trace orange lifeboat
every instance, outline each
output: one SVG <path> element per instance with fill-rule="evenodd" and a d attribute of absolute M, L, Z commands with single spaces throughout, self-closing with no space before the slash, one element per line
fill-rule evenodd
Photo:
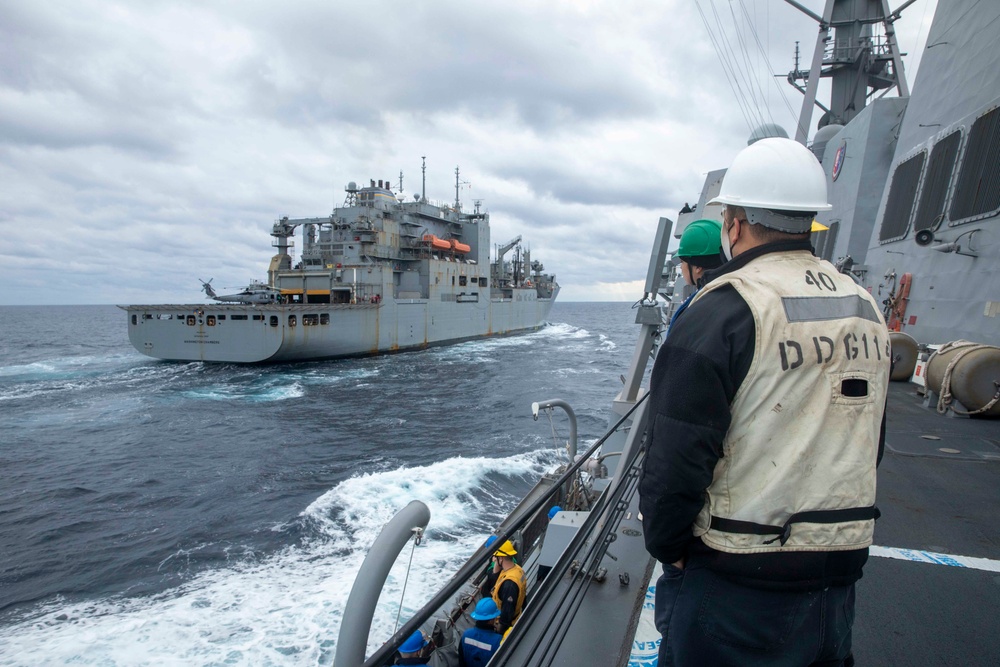
<path fill-rule="evenodd" d="M 450 241 L 451 248 L 455 251 L 461 253 L 466 253 L 470 252 L 471 248 L 469 245 L 460 242 L 454 239 Z"/>
<path fill-rule="evenodd" d="M 450 250 L 451 248 L 449 241 L 437 238 L 435 235 L 429 234 L 425 234 L 422 238 L 423 242 L 428 243 L 433 248 L 441 250 Z"/>

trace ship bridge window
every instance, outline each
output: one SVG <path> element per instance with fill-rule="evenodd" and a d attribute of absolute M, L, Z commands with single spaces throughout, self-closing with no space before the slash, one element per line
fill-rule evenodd
<path fill-rule="evenodd" d="M 230 318 L 235 321 L 238 320 L 247 320 L 248 316 L 246 315 L 234 314 Z"/>
<path fill-rule="evenodd" d="M 196 323 L 196 319 L 194 315 L 188 315 L 186 319 L 187 325 L 190 326 L 194 326 Z"/>
<path fill-rule="evenodd" d="M 215 326 L 216 324 L 216 317 L 213 315 L 208 315 L 206 318 L 206 324 L 209 326 Z"/>
<path fill-rule="evenodd" d="M 485 277 L 480 277 L 479 280 L 479 286 L 482 287 L 486 287 L 488 283 L 487 282 L 487 278 Z"/>
<path fill-rule="evenodd" d="M 131 317 L 131 321 L 132 325 L 137 325 L 138 320 L 136 314 L 132 314 Z"/>
<path fill-rule="evenodd" d="M 302 322 L 303 326 L 313 326 L 319 324 L 319 314 L 304 314 L 302 317 Z"/>
<path fill-rule="evenodd" d="M 467 276 L 461 275 L 463 276 L 459 276 L 459 286 L 467 286 Z"/>
<path fill-rule="evenodd" d="M 880 243 L 899 239 L 905 236 L 913 210 L 916 191 L 927 153 L 923 151 L 899 164 L 894 171 L 879 236 Z"/>
<path fill-rule="evenodd" d="M 937 143 L 932 151 L 913 223 L 914 232 L 927 229 L 937 230 L 944 216 L 945 201 L 955 164 L 961 137 L 961 131 L 955 131 Z"/>
<path fill-rule="evenodd" d="M 221 314 L 217 316 L 219 321 L 224 321 L 227 319 L 227 315 L 223 314 Z"/>
<path fill-rule="evenodd" d="M 288 326 L 291 327 L 295 327 L 297 324 L 297 319 L 296 315 L 289 315 L 288 318 Z"/>
<path fill-rule="evenodd" d="M 320 314 L 320 324 L 323 325 L 328 325 L 329 323 L 329 314 L 327 313 L 324 313 Z"/>
<path fill-rule="evenodd" d="M 270 326 L 275 327 L 277 327 L 279 322 L 279 318 L 276 316 L 271 316 L 269 322 Z"/>
<path fill-rule="evenodd" d="M 260 314 L 256 314 L 251 317 L 255 321 L 263 321 L 264 319 L 264 315 Z"/>
<path fill-rule="evenodd" d="M 950 210 L 950 220 L 955 221 L 995 212 L 1000 206 L 1000 106 L 981 116 L 974 122 L 970 131 Z"/>
<path fill-rule="evenodd" d="M 143 315 L 143 319 L 145 320 L 149 320 L 153 319 L 153 315 L 149 313 L 144 313 Z"/>

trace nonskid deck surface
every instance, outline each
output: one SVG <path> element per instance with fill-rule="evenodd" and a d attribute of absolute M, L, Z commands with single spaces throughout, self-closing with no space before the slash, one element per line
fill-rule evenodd
<path fill-rule="evenodd" d="M 858 665 L 898 666 L 929 665 L 995 666 L 1000 663 L 1000 538 L 997 511 L 1000 506 L 1000 422 L 941 416 L 923 402 L 910 383 L 891 383 L 889 395 L 886 449 L 878 474 L 878 505 L 882 512 L 864 577 L 858 583 L 853 649 Z M 637 637 L 631 664 L 650 667 L 649 627 L 643 638 Z M 651 608 L 644 611 L 648 626 L 652 619 Z"/>
<path fill-rule="evenodd" d="M 1000 503 L 1000 425 L 998 421 L 945 417 L 926 407 L 909 383 L 893 383 L 890 388 L 885 455 L 878 474 L 878 505 L 883 512 L 875 530 L 875 548 L 857 588 L 857 613 L 854 629 L 854 651 L 859 665 L 1000 665 L 1000 534 L 996 516 Z"/>

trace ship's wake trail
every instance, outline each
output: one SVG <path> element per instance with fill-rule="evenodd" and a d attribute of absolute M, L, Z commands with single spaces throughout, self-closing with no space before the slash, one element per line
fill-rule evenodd
<path fill-rule="evenodd" d="M 558 462 L 561 453 L 545 449 L 503 458 L 453 458 L 428 465 L 355 475 L 321 495 L 293 521 L 302 524 L 306 537 L 298 544 L 262 558 L 246 558 L 200 573 L 184 584 L 153 596 L 107 598 L 83 602 L 50 600 L 0 628 L 0 665 L 45 664 L 196 664 L 219 663 L 297 665 L 330 664 L 344 606 L 360 564 L 385 521 L 413 499 L 424 501 L 431 509 L 431 523 L 422 544 L 416 548 L 402 607 L 403 620 L 424 604 L 483 541 L 494 525 L 513 508 L 521 491 Z M 393 569 L 378 606 L 369 643 L 370 652 L 393 632 L 410 553 L 405 552 Z"/>

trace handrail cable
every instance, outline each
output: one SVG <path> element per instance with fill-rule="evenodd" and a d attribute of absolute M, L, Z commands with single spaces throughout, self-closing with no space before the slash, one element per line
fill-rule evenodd
<path fill-rule="evenodd" d="M 592 511 L 565 550 L 564 555 L 548 574 L 540 590 L 535 594 L 533 603 L 524 610 L 518 622 L 533 625 L 543 609 L 538 600 L 550 601 L 558 584 L 576 561 L 577 567 L 570 582 L 550 607 L 556 609 L 560 621 L 573 618 L 578 611 L 593 580 L 592 571 L 600 562 L 610 543 L 608 536 L 617 529 L 627 504 L 621 502 L 621 498 L 634 492 L 638 477 L 637 470 L 644 454 L 638 450 L 629 465 L 623 465 L 620 469 L 628 478 L 628 483 L 618 485 L 609 498 L 604 499 L 600 508 Z M 549 642 L 543 631 L 534 642 L 529 652 L 532 657 L 539 657 L 538 665 L 551 665 L 568 630 L 569 623 L 549 621 L 542 625 L 548 630 L 553 630 L 560 634 Z M 522 638 L 513 635 L 503 643 L 493 659 L 498 666 L 505 665 L 505 659 Z M 605 511 L 611 511 L 615 520 L 606 522 L 581 559 L 572 559 L 586 546 L 595 524 L 600 521 Z M 546 646 L 542 647 L 543 641 L 547 641 Z"/>
<path fill-rule="evenodd" d="M 449 582 L 388 640 L 365 661 L 364 667 L 376 667 L 385 663 L 403 642 L 441 607 L 448 602 L 487 561 L 492 552 L 481 546 L 479 556 L 473 555 L 456 573 Z M 637 400 L 633 406 L 599 439 L 573 464 L 565 470 L 549 489 L 524 510 L 522 514 L 509 525 L 507 529 L 496 537 L 499 544 L 512 537 L 576 473 L 608 438 L 618 430 L 649 395 L 648 393 Z"/>

